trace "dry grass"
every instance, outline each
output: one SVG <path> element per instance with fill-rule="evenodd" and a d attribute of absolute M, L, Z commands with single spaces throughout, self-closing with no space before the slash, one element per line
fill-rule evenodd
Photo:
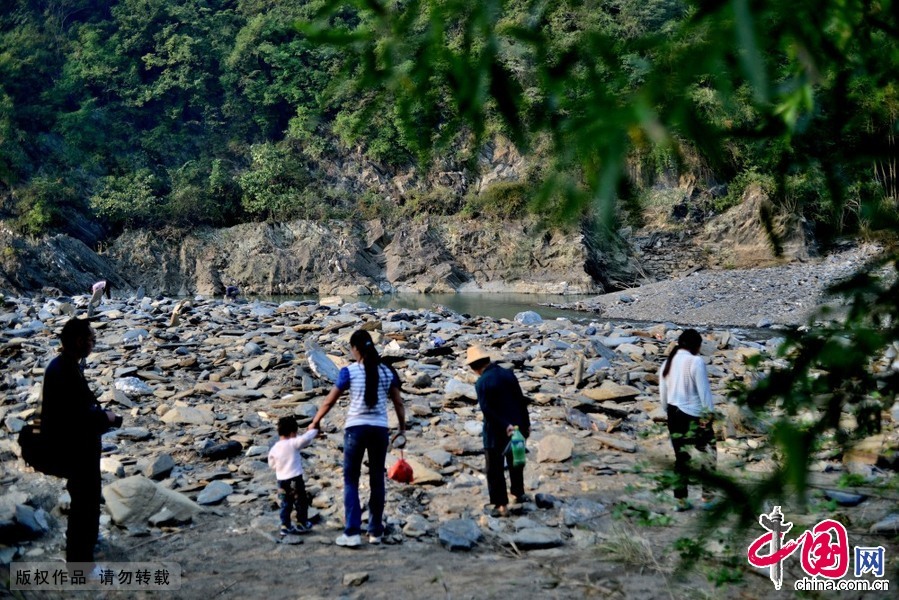
<path fill-rule="evenodd" d="M 605 558 L 643 569 L 648 569 L 664 574 L 674 571 L 671 567 L 663 566 L 655 555 L 650 541 L 639 535 L 634 529 L 627 527 L 620 527 L 612 531 L 603 541 L 598 544 L 597 549 Z"/>

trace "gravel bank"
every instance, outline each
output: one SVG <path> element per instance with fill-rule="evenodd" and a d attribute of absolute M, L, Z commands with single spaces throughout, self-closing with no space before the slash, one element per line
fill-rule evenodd
<path fill-rule="evenodd" d="M 758 269 L 708 270 L 695 272 L 685 277 L 662 281 L 627 290 L 602 295 L 565 307 L 598 312 L 605 317 L 659 322 L 666 321 L 687 325 L 710 326 L 763 327 L 773 325 L 793 326 L 805 323 L 816 308 L 826 301 L 825 290 L 831 285 L 855 272 L 883 249 L 877 245 L 868 244 L 848 249 L 811 261 Z"/>

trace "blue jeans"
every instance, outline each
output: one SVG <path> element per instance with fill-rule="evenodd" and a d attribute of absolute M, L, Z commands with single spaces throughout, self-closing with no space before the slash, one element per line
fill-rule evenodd
<path fill-rule="evenodd" d="M 364 453 L 368 452 L 369 475 L 371 494 L 369 502 L 369 513 L 368 534 L 375 536 L 381 536 L 383 532 L 383 514 L 385 502 L 385 463 L 389 437 L 387 428 L 368 425 L 361 425 L 346 428 L 344 434 L 344 481 L 345 535 L 358 535 L 361 531 L 361 519 L 362 513 L 359 497 L 359 483 Z"/>
<path fill-rule="evenodd" d="M 280 508 L 280 518 L 282 526 L 291 527 L 291 512 L 295 509 L 297 520 L 297 524 L 304 527 L 308 521 L 308 503 L 303 476 L 300 475 L 291 479 L 278 481 Z"/>

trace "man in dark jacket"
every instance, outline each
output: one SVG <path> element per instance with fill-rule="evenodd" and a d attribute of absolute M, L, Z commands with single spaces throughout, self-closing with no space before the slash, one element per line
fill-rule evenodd
<path fill-rule="evenodd" d="M 480 407 L 484 416 L 483 437 L 486 461 L 486 472 L 489 497 L 498 515 L 506 515 L 508 499 L 504 470 L 504 462 L 508 464 L 510 476 L 510 490 L 516 501 L 520 502 L 524 500 L 523 466 L 514 467 L 511 456 L 504 453 L 516 425 L 525 437 L 529 436 L 530 423 L 527 410 L 527 405 L 516 377 L 511 371 L 491 362 L 490 356 L 482 348 L 475 346 L 468 349 L 465 363 L 479 375 L 475 386 Z"/>
<path fill-rule="evenodd" d="M 92 352 L 96 338 L 88 321 L 75 318 L 66 323 L 61 333 L 62 353 L 51 361 L 44 374 L 41 417 L 44 440 L 51 446 L 67 475 L 67 486 L 71 499 L 66 536 L 66 562 L 93 562 L 93 551 L 97 540 L 99 528 L 101 484 L 100 467 L 101 444 L 100 437 L 104 432 L 121 423 L 121 418 L 114 413 L 101 408 L 82 373 L 79 362 Z"/>

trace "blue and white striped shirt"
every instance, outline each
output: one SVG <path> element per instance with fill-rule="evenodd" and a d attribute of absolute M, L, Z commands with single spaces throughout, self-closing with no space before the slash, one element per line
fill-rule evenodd
<path fill-rule="evenodd" d="M 374 407 L 368 407 L 365 401 L 365 391 L 366 377 L 364 365 L 360 363 L 355 363 L 341 369 L 335 385 L 342 392 L 349 389 L 350 399 L 345 428 L 360 425 L 370 425 L 388 428 L 387 403 L 390 387 L 399 387 L 399 382 L 393 371 L 384 364 L 379 364 L 378 401 Z"/>

